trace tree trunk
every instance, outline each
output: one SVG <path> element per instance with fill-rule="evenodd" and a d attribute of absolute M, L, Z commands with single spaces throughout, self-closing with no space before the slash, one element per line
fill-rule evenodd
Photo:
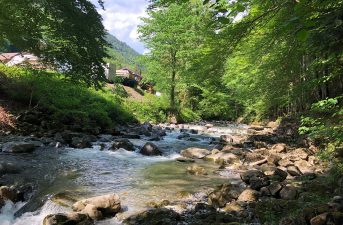
<path fill-rule="evenodd" d="M 176 111 L 175 96 L 175 85 L 176 87 L 175 82 L 176 72 L 173 68 L 172 74 L 170 94 L 170 104 L 171 112 L 174 116 Z"/>
<path fill-rule="evenodd" d="M 171 49 L 170 51 L 171 57 L 171 69 L 172 67 L 171 75 L 171 81 L 170 98 L 170 110 L 171 116 L 175 116 L 177 111 L 176 108 L 175 92 L 176 86 L 176 69 L 177 63 L 176 54 L 176 50 Z"/>

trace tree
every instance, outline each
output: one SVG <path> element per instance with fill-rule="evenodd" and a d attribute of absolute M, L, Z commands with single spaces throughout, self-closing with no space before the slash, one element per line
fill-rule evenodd
<path fill-rule="evenodd" d="M 65 72 L 67 78 L 77 81 L 84 82 L 89 85 L 93 84 L 98 85 L 98 82 L 104 80 L 104 76 L 103 59 L 107 56 L 105 49 L 107 45 L 105 38 L 105 31 L 101 17 L 96 10 L 95 6 L 89 0 L 73 0 L 69 1 L 51 0 L 36 0 L 32 1 L 10 0 L 0 0 L 0 40 L 6 39 L 15 46 L 23 51 L 29 51 L 39 56 L 46 62 L 51 64 Z M 102 0 L 98 2 L 103 6 Z"/>
<path fill-rule="evenodd" d="M 194 17 L 191 12 L 192 10 L 188 4 L 172 4 L 167 8 L 161 8 L 157 10 L 152 10 L 148 11 L 149 18 L 143 18 L 144 25 L 139 27 L 140 37 L 145 44 L 149 48 L 150 52 L 147 56 L 151 67 L 158 68 L 156 76 L 165 84 L 165 88 L 169 90 L 170 108 L 172 114 L 175 114 L 177 110 L 177 104 L 176 93 L 179 82 L 185 74 L 184 75 L 183 70 L 186 65 L 185 55 L 194 48 L 192 38 L 196 37 L 194 26 Z"/>

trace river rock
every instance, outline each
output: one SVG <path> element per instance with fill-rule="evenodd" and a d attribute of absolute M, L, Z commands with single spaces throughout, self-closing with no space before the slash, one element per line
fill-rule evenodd
<path fill-rule="evenodd" d="M 188 167 L 187 168 L 187 172 L 193 175 L 199 176 L 200 175 L 207 175 L 206 169 L 205 168 L 195 164 L 193 165 L 192 165 Z"/>
<path fill-rule="evenodd" d="M 234 191 L 233 193 L 232 186 L 229 184 L 225 184 L 218 186 L 214 191 L 210 193 L 208 197 L 208 201 L 209 205 L 214 206 L 212 207 L 220 208 L 224 207 L 227 203 L 238 197 Z"/>
<path fill-rule="evenodd" d="M 275 196 L 273 197 L 277 196 L 282 189 L 283 188 L 282 184 L 278 182 L 275 182 L 270 185 L 264 188 L 267 188 L 271 196 Z"/>
<path fill-rule="evenodd" d="M 258 153 L 254 152 L 250 152 L 246 154 L 244 160 L 245 162 L 249 163 L 249 164 L 257 161 L 264 160 L 265 158 L 265 157 Z"/>
<path fill-rule="evenodd" d="M 284 171 L 274 166 L 262 165 L 261 168 L 265 175 L 266 175 L 272 180 L 282 181 L 285 180 L 288 174 Z"/>
<path fill-rule="evenodd" d="M 245 190 L 239 195 L 239 196 L 237 200 L 237 201 L 248 202 L 252 202 L 257 201 L 258 197 L 258 192 L 255 190 L 253 190 L 249 188 Z"/>
<path fill-rule="evenodd" d="M 115 150 L 119 150 L 117 149 L 122 148 L 128 151 L 134 151 L 134 146 L 132 142 L 127 139 L 123 139 L 125 138 L 121 139 L 116 139 L 112 144 L 111 149 Z"/>
<path fill-rule="evenodd" d="M 314 171 L 313 167 L 306 161 L 304 160 L 299 160 L 301 161 L 297 161 L 293 164 L 299 169 L 302 174 L 313 173 Z"/>
<path fill-rule="evenodd" d="M 75 203 L 72 207 L 74 211 L 80 212 L 84 212 L 87 206 L 88 205 L 92 205 L 86 209 L 86 210 L 94 214 L 93 209 L 95 208 L 102 213 L 103 216 L 106 217 L 113 216 L 121 210 L 121 206 L 119 196 L 115 194 L 109 194 L 107 195 L 99 196 L 79 201 Z"/>
<path fill-rule="evenodd" d="M 310 222 L 311 225 L 326 225 L 327 223 L 327 219 L 328 213 L 323 213 L 321 214 L 316 216 L 311 219 Z"/>
<path fill-rule="evenodd" d="M 87 148 L 91 148 L 92 147 L 91 140 L 88 136 L 84 136 L 80 137 L 73 137 L 70 145 L 71 147 L 81 149 Z"/>
<path fill-rule="evenodd" d="M 216 152 L 218 153 L 211 154 L 206 156 L 205 159 L 208 160 L 213 161 L 217 163 L 221 163 L 223 162 L 232 164 L 231 163 L 239 162 L 239 157 L 232 153 L 220 152 Z M 212 151 L 213 153 L 213 150 Z"/>
<path fill-rule="evenodd" d="M 232 135 L 221 135 L 219 141 L 222 143 L 235 144 L 239 144 L 243 143 L 246 139 L 246 138 L 242 136 Z"/>
<path fill-rule="evenodd" d="M 273 145 L 271 149 L 272 152 L 281 153 L 283 153 L 287 151 L 286 144 L 282 143 L 278 143 L 278 144 Z"/>
<path fill-rule="evenodd" d="M 288 153 L 288 159 L 292 161 L 307 160 L 309 155 L 308 154 L 305 150 L 306 149 L 300 148 L 293 150 L 292 152 Z"/>
<path fill-rule="evenodd" d="M 140 152 L 142 155 L 151 156 L 163 155 L 162 154 L 162 153 L 158 147 L 153 143 L 149 142 L 148 142 L 141 148 Z"/>
<path fill-rule="evenodd" d="M 74 213 L 71 213 L 67 214 L 54 214 L 46 216 L 43 221 L 43 225 L 88 225 L 93 225 L 94 223 L 92 219 L 87 215 L 86 214 Z"/>
<path fill-rule="evenodd" d="M 280 155 L 278 154 L 270 154 L 267 158 L 267 162 L 271 164 L 277 165 L 280 160 L 282 159 Z"/>
<path fill-rule="evenodd" d="M 270 183 L 269 179 L 268 178 L 263 172 L 256 170 L 250 170 L 240 174 L 241 178 L 246 184 L 250 185 L 251 188 L 255 190 L 259 190 L 261 188 L 269 185 Z"/>
<path fill-rule="evenodd" d="M 181 218 L 179 214 L 174 211 L 170 209 L 162 208 L 156 208 L 158 209 L 154 209 L 146 211 L 130 217 L 124 220 L 124 224 L 133 225 L 177 225 L 179 222 Z"/>
<path fill-rule="evenodd" d="M 297 193 L 298 193 L 296 188 L 291 186 L 285 186 L 285 188 L 284 186 L 280 192 L 280 195 L 281 199 L 289 200 L 293 200 L 296 199 L 297 195 Z"/>
<path fill-rule="evenodd" d="M 4 175 L 5 174 L 15 174 L 20 172 L 20 169 L 18 167 L 11 163 L 1 162 L 0 163 L 0 176 Z"/>
<path fill-rule="evenodd" d="M 284 159 L 279 160 L 277 164 L 280 166 L 285 167 L 292 166 L 295 164 L 292 162 L 287 158 L 282 158 Z"/>
<path fill-rule="evenodd" d="M 1 188 L 0 186 L 0 205 L 5 201 L 9 200 L 15 203 L 16 202 L 23 200 L 23 196 L 17 191 L 13 189 L 6 186 L 2 186 Z"/>
<path fill-rule="evenodd" d="M 2 150 L 3 152 L 14 153 L 32 153 L 35 149 L 36 148 L 34 144 L 29 142 L 8 142 L 4 144 L 3 143 Z"/>
<path fill-rule="evenodd" d="M 301 172 L 299 170 L 296 166 L 288 166 L 287 168 L 287 172 L 292 176 L 301 176 Z"/>
<path fill-rule="evenodd" d="M 201 159 L 210 154 L 211 152 L 209 150 L 205 149 L 198 148 L 192 147 L 193 148 L 188 148 L 184 150 L 182 150 L 180 154 L 184 157 L 196 159 Z"/>
<path fill-rule="evenodd" d="M 95 206 L 91 204 L 87 204 L 85 208 L 80 212 L 83 214 L 84 214 L 88 215 L 91 219 L 95 220 L 99 220 L 103 219 L 103 216 L 101 211 Z"/>

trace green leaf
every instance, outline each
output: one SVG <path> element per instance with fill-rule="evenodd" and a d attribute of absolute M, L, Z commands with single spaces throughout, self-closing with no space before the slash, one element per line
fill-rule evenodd
<path fill-rule="evenodd" d="M 203 6 L 204 5 L 208 4 L 210 0 L 204 0 L 203 2 Z"/>
<path fill-rule="evenodd" d="M 232 21 L 228 18 L 224 17 L 220 17 L 218 18 L 218 22 L 219 22 L 223 24 L 228 24 Z"/>
<path fill-rule="evenodd" d="M 241 4 L 237 4 L 237 6 L 236 7 L 238 12 L 244 12 L 245 11 L 245 7 Z"/>
<path fill-rule="evenodd" d="M 298 40 L 303 42 L 307 40 L 309 35 L 309 31 L 304 29 L 300 30 L 299 32 L 297 32 L 296 36 Z"/>

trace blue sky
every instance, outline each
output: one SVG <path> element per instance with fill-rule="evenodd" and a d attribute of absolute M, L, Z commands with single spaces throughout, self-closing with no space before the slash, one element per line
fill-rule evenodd
<path fill-rule="evenodd" d="M 120 40 L 126 42 L 130 46 L 140 53 L 144 53 L 145 49 L 144 45 L 138 40 L 137 25 L 141 24 L 140 17 L 145 17 L 146 13 L 145 11 L 148 5 L 148 0 L 104 0 L 105 4 L 105 10 L 103 10 L 96 4 L 98 7 L 98 12 L 102 15 L 103 19 L 103 23 L 105 27 L 111 34 L 115 36 Z M 90 0 L 96 3 L 98 0 Z"/>

